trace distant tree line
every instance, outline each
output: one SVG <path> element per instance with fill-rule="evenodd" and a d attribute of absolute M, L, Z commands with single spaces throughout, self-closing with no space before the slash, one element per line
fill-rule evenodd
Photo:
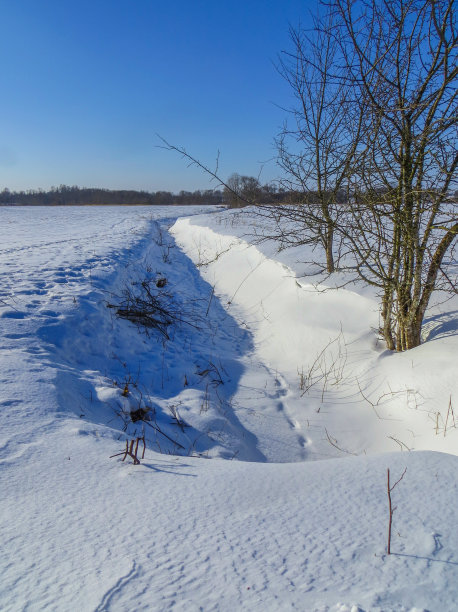
<path fill-rule="evenodd" d="M 249 205 L 281 205 L 283 210 L 288 205 L 302 205 L 310 208 L 320 202 L 320 192 L 317 190 L 309 189 L 306 191 L 292 187 L 286 188 L 286 180 L 276 183 L 261 184 L 258 179 L 248 176 L 244 176 L 234 173 L 227 180 L 224 184 L 223 197 L 223 203 L 232 208 L 240 208 Z M 343 204 L 348 202 L 348 192 L 343 189 L 338 189 L 333 192 L 333 196 L 338 204 Z"/>
<path fill-rule="evenodd" d="M 7 188 L 0 192 L 0 205 L 33 205 L 40 206 L 81 205 L 205 205 L 217 205 L 223 203 L 223 193 L 219 190 L 213 190 L 181 191 L 177 194 L 166 191 L 153 192 L 130 190 L 113 190 L 98 188 L 82 188 L 75 186 L 60 185 L 59 187 L 53 187 L 48 191 L 43 190 L 11 191 Z"/>
<path fill-rule="evenodd" d="M 54 187 L 47 191 L 43 190 L 11 191 L 6 188 L 0 192 L 0 205 L 25 205 L 48 206 L 77 205 L 225 205 L 235 209 L 252 203 L 263 204 L 282 204 L 299 202 L 304 203 L 304 194 L 293 189 L 289 190 L 284 189 L 274 184 L 261 184 L 258 179 L 248 176 L 243 176 L 235 173 L 230 176 L 224 189 L 187 191 L 183 190 L 176 194 L 168 191 L 151 192 L 132 190 L 113 190 L 98 188 L 84 188 L 62 185 Z M 310 191 L 306 198 L 311 204 L 316 196 Z M 342 192 L 341 197 L 345 197 L 346 193 Z"/>
<path fill-rule="evenodd" d="M 255 177 L 240 175 L 234 172 L 227 180 L 224 184 L 223 197 L 224 203 L 231 208 L 239 208 L 247 205 L 256 204 L 282 204 L 292 202 L 299 198 L 303 200 L 303 194 L 292 190 L 286 190 L 272 183 L 262 185 Z"/>

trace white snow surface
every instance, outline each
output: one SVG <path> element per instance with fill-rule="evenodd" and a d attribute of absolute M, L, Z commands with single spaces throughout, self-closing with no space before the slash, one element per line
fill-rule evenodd
<path fill-rule="evenodd" d="M 249 210 L 240 212 L 184 207 L 94 207 L 44 208 L 2 207 L 0 211 L 0 603 L 1 611 L 298 610 L 308 612 L 455 611 L 458 599 L 458 487 L 457 378 L 458 298 L 433 304 L 425 322 L 425 343 L 404 355 L 389 353 L 377 337 L 378 301 L 371 291 L 353 284 L 335 290 L 342 279 L 310 277 L 309 254 L 294 248 L 280 253 L 272 240 L 257 244 L 251 235 L 262 222 Z M 172 315 L 164 334 L 118 316 L 129 304 L 126 297 L 145 297 L 145 286 Z M 388 520 L 387 467 L 393 483 L 404 474 L 392 493 L 394 507 L 391 555 L 386 554 Z M 127 442 L 145 436 L 146 450 L 139 441 L 139 466 L 122 454 Z"/>

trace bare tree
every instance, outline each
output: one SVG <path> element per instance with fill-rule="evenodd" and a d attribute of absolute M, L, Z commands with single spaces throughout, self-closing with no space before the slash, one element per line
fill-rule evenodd
<path fill-rule="evenodd" d="M 322 3 L 326 17 L 315 20 L 313 33 L 291 30 L 294 51 L 285 55 L 279 69 L 292 88 L 297 104 L 290 111 L 294 127 L 285 126 L 277 140 L 280 166 L 286 174 L 285 185 L 303 193 L 303 205 L 284 206 L 273 214 L 279 226 L 278 238 L 286 244 L 319 243 L 325 251 L 327 271 L 334 271 L 335 235 L 346 243 L 352 264 L 364 281 L 379 288 L 381 295 L 382 332 L 389 349 L 404 350 L 420 345 L 422 323 L 433 291 L 445 287 L 456 289 L 446 264 L 456 244 L 458 217 L 456 201 L 451 195 L 456 185 L 458 107 L 456 11 L 453 0 L 331 0 Z M 300 232 L 290 230 L 293 224 L 301 226 Z M 347 197 L 339 199 L 345 188 Z"/>
<path fill-rule="evenodd" d="M 262 189 L 258 179 L 248 176 L 242 176 L 237 173 L 233 173 L 226 181 L 226 185 L 223 192 L 225 201 L 232 208 L 238 208 L 246 206 L 248 202 L 251 204 L 258 204 L 262 195 Z"/>
<path fill-rule="evenodd" d="M 381 298 L 382 333 L 389 349 L 403 351 L 420 345 L 423 319 L 434 291 L 444 288 L 456 292 L 456 277 L 450 272 L 458 235 L 458 212 L 456 198 L 452 194 L 457 185 L 458 147 L 458 40 L 455 0 L 323 0 L 325 18 L 316 19 L 312 33 L 292 29 L 293 52 L 284 55 L 279 69 L 291 87 L 297 103 L 290 111 L 293 126 L 286 124 L 277 140 L 280 166 L 285 174 L 282 186 L 301 195 L 300 202 L 259 208 L 260 213 L 275 221 L 274 237 L 284 246 L 303 244 L 320 244 L 326 254 L 326 268 L 330 273 L 335 269 L 335 236 L 347 246 L 347 261 L 364 281 L 378 288 Z M 218 176 L 180 148 L 166 144 L 214 177 Z M 218 179 L 221 184 L 238 199 L 243 193 Z M 258 203 L 252 199 L 244 198 L 247 204 Z"/>
<path fill-rule="evenodd" d="M 366 0 L 358 4 L 347 0 L 332 0 L 332 8 L 339 21 L 339 28 L 333 30 L 339 42 L 347 73 L 346 80 L 355 90 L 367 109 L 367 123 L 370 128 L 364 131 L 364 148 L 350 177 L 352 203 L 351 210 L 341 228 L 357 261 L 358 272 L 365 281 L 380 288 L 382 296 L 383 335 L 389 348 L 401 351 L 420 345 L 422 322 L 433 291 L 440 287 L 440 281 L 451 282 L 446 270 L 446 256 L 455 246 L 458 233 L 458 214 L 456 200 L 450 196 L 456 181 L 458 158 L 458 81 L 456 11 L 453 0 Z"/>
<path fill-rule="evenodd" d="M 311 33 L 299 28 L 290 30 L 292 50 L 282 54 L 278 70 L 289 85 L 295 98 L 295 104 L 288 110 L 289 118 L 276 140 L 278 163 L 283 172 L 282 184 L 286 189 L 300 194 L 301 203 L 293 202 L 276 212 L 280 238 L 285 245 L 296 244 L 321 244 L 326 256 L 326 269 L 330 274 L 335 268 L 335 238 L 338 233 L 339 219 L 342 208 L 342 196 L 360 139 L 364 114 L 364 104 L 354 104 L 354 90 L 343 77 L 341 73 L 344 66 L 339 45 L 333 34 L 333 17 L 328 13 L 324 18 L 315 20 L 315 27 Z M 293 232 L 291 220 L 295 227 Z"/>

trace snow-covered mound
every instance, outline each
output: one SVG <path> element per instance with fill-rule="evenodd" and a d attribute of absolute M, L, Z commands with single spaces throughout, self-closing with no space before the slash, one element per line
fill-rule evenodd
<path fill-rule="evenodd" d="M 390 355 L 377 340 L 378 313 L 376 297 L 357 287 L 331 291 L 306 277 L 299 252 L 276 253 L 274 244 L 253 245 L 246 234 L 256 221 L 249 212 L 200 214 L 197 208 L 77 207 L 73 208 L 0 208 L 0 542 L 0 610 L 202 610 L 453 611 L 458 597 L 458 534 L 455 528 L 457 431 L 453 410 L 458 392 L 456 374 L 456 302 L 451 301 L 429 313 L 428 342 L 404 355 Z M 132 308 L 148 296 L 168 313 L 159 326 L 144 327 Z M 393 555 L 386 556 L 388 512 L 386 488 L 387 467 L 395 481 L 408 469 L 394 491 Z M 139 466 L 123 454 L 127 443 L 139 439 Z"/>
<path fill-rule="evenodd" d="M 310 255 L 298 249 L 275 253 L 276 244 L 270 241 L 255 245 L 249 233 L 258 218 L 248 211 L 244 215 L 239 212 L 227 212 L 213 217 L 205 216 L 178 220 L 172 230 L 179 244 L 193 260 L 236 320 L 244 322 L 253 334 L 253 355 L 265 364 L 281 383 L 281 408 L 306 442 L 304 458 L 319 459 L 325 457 L 399 450 L 433 450 L 458 454 L 458 412 L 456 420 L 453 410 L 458 394 L 458 379 L 456 372 L 458 349 L 457 321 L 458 299 L 449 300 L 429 313 L 426 327 L 429 331 L 430 340 L 414 350 L 399 354 L 386 351 L 377 334 L 379 323 L 379 304 L 376 296 L 353 283 L 333 290 L 333 277 L 326 279 L 327 285 L 305 276 L 307 267 L 300 261 Z"/>

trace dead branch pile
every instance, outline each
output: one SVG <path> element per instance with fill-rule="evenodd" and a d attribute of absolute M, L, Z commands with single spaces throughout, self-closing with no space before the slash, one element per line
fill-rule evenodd
<path fill-rule="evenodd" d="M 136 282 L 124 289 L 119 304 L 108 303 L 106 307 L 115 309 L 118 317 L 129 320 L 145 331 L 152 329 L 158 330 L 166 340 L 170 340 L 169 327 L 174 324 L 182 323 L 198 329 L 197 325 L 187 317 L 175 302 L 173 296 L 169 292 L 161 290 L 153 279 Z"/>

